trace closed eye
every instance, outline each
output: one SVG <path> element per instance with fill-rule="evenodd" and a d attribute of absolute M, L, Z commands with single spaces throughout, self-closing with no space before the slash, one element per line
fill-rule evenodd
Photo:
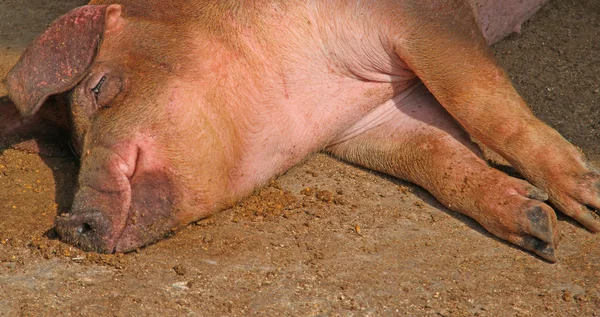
<path fill-rule="evenodd" d="M 115 97 L 119 95 L 123 88 L 123 79 L 119 74 L 104 72 L 99 74 L 98 73 L 91 75 L 87 84 L 87 91 L 86 96 L 93 105 L 95 110 L 103 108 L 111 108 L 111 103 Z"/>
<path fill-rule="evenodd" d="M 102 77 L 96 85 L 96 86 L 91 89 L 91 90 L 94 94 L 97 100 L 100 90 L 106 79 L 105 75 L 104 77 L 103 75 Z"/>

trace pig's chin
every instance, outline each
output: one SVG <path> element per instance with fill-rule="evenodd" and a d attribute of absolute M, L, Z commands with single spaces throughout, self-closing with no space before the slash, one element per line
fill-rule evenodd
<path fill-rule="evenodd" d="M 76 195 L 72 210 L 70 214 L 58 218 L 55 223 L 55 230 L 62 241 L 72 244 L 86 251 L 92 251 L 102 253 L 129 252 L 167 237 L 180 225 L 174 210 L 173 195 L 173 189 L 168 177 L 162 172 L 148 172 L 140 175 L 135 175 L 131 180 L 130 189 L 117 192 L 98 191 L 89 187 L 80 189 Z"/>

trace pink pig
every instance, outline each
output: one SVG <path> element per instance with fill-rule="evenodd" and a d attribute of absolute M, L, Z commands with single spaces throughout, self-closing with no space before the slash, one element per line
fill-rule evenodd
<path fill-rule="evenodd" d="M 10 96 L 26 123 L 50 117 L 57 123 L 56 112 L 64 113 L 62 124 L 70 126 L 71 142 L 82 159 L 78 185 L 71 213 L 56 220 L 56 230 L 63 240 L 97 252 L 126 252 L 154 242 L 189 223 L 227 207 L 314 152 L 322 150 L 341 159 L 413 182 L 428 190 L 448 208 L 472 217 L 491 233 L 553 262 L 559 235 L 555 213 L 546 200 L 593 232 L 600 231 L 595 211 L 600 207 L 600 176 L 577 149 L 534 116 L 495 61 L 488 46 L 516 30 L 547 0 L 449 0 L 394 0 L 361 1 L 273 0 L 237 1 L 200 0 L 156 1 L 124 0 L 115 5 L 110 1 L 94 1 L 61 17 L 35 40 L 6 78 Z M 489 166 L 471 136 L 507 160 L 526 180 L 513 178 Z M 68 94 L 68 106 L 55 108 L 44 103 L 49 96 Z M 23 129 L 6 124 L 18 116 L 5 113 L 5 130 Z"/>

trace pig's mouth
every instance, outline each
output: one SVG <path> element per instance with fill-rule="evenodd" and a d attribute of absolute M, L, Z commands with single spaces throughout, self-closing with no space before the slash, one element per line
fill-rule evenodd
<path fill-rule="evenodd" d="M 108 164 L 103 168 L 89 168 L 83 161 L 79 180 L 80 184 L 70 212 L 56 219 L 55 224 L 55 230 L 62 241 L 72 244 L 86 251 L 92 251 L 102 253 L 129 252 L 169 236 L 178 225 L 174 210 L 172 181 L 166 171 L 158 169 L 147 170 L 142 156 L 136 152 L 136 157 L 128 166 L 136 166 L 130 176 L 120 172 L 117 164 Z"/>

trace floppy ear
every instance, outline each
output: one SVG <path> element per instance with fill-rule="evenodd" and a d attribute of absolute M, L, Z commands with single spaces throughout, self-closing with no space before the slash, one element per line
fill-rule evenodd
<path fill-rule="evenodd" d="M 29 117 L 34 115 L 49 96 L 66 91 L 74 87 L 86 75 L 96 56 L 103 38 L 106 22 L 106 10 L 108 6 L 89 5 L 74 9 L 51 24 L 47 30 L 35 39 L 8 74 L 5 80 L 5 84 L 11 98 L 22 117 Z"/>

